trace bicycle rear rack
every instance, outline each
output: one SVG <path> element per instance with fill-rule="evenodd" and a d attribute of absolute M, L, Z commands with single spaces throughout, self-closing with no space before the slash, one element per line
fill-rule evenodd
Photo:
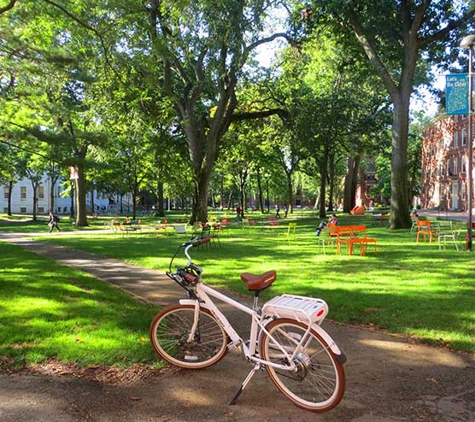
<path fill-rule="evenodd" d="M 291 318 L 304 323 L 309 324 L 315 323 L 320 324 L 326 316 L 328 312 L 328 307 L 325 301 L 319 299 L 286 294 L 284 295 L 275 297 L 264 305 L 262 309 L 263 314 L 274 316 L 280 318 Z"/>

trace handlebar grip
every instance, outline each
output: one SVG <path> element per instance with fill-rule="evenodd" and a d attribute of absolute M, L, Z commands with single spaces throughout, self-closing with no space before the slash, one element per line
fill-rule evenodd
<path fill-rule="evenodd" d="M 206 243 L 210 242 L 211 238 L 209 237 L 205 237 L 207 238 L 197 238 L 185 243 L 183 246 L 187 246 L 196 247 Z"/>

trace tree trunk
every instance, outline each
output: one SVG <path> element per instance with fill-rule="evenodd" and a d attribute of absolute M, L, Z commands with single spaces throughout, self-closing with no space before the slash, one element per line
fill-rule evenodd
<path fill-rule="evenodd" d="M 347 161 L 347 167 L 344 182 L 344 195 L 343 212 L 348 213 L 351 211 L 354 206 L 354 195 L 352 195 L 352 190 L 351 188 L 353 184 L 353 158 L 348 156 Z"/>
<path fill-rule="evenodd" d="M 50 177 L 50 180 L 51 186 L 49 194 L 50 196 L 50 202 L 49 200 L 50 206 L 50 212 L 55 212 L 55 204 L 54 193 L 56 182 L 56 178 L 54 177 Z"/>
<path fill-rule="evenodd" d="M 37 193 L 38 183 L 36 182 L 32 182 L 33 196 L 33 212 L 32 217 L 33 221 L 36 221 L 37 219 L 37 210 L 38 202 Z"/>
<path fill-rule="evenodd" d="M 243 184 L 241 184 L 240 191 L 240 197 L 241 211 L 239 216 L 242 220 L 244 218 L 246 207 L 245 188 L 245 183 Z"/>
<path fill-rule="evenodd" d="M 328 196 L 329 198 L 328 211 L 333 212 L 334 210 L 334 206 L 335 200 L 334 202 L 335 176 L 336 171 L 335 168 L 335 154 L 329 154 L 329 177 L 328 175 L 329 183 L 329 192 Z"/>
<path fill-rule="evenodd" d="M 78 177 L 76 180 L 76 218 L 75 222 L 77 227 L 88 226 L 87 213 L 86 195 L 87 191 L 86 188 L 85 171 L 85 167 L 83 163 L 78 163 L 77 166 Z"/>
<path fill-rule="evenodd" d="M 351 188 L 352 208 L 357 205 L 356 204 L 356 193 L 358 185 L 358 178 L 361 160 L 361 157 L 362 156 L 358 155 L 354 157 L 353 164 L 353 174 Z"/>
<path fill-rule="evenodd" d="M 287 185 L 288 211 L 289 213 L 293 213 L 294 203 L 293 191 L 292 176 L 292 172 L 286 172 L 287 180 Z"/>
<path fill-rule="evenodd" d="M 329 146 L 327 141 L 324 146 L 324 153 L 321 162 L 321 174 L 320 193 L 319 216 L 321 218 L 326 218 L 326 192 L 327 172 L 328 162 Z"/>
<path fill-rule="evenodd" d="M 139 195 L 138 186 L 140 184 L 136 183 L 130 186 L 129 185 L 131 196 L 132 194 L 132 220 L 136 220 L 136 209 L 137 199 Z M 130 213 L 130 206 L 128 210 Z"/>
<path fill-rule="evenodd" d="M 75 204 L 74 206 L 75 198 L 75 190 L 76 192 L 75 186 L 75 182 L 70 182 L 71 184 L 70 201 L 71 199 L 70 206 L 70 217 L 73 218 L 74 218 L 75 212 Z"/>
<path fill-rule="evenodd" d="M 256 171 L 257 177 L 258 194 L 258 198 L 259 208 L 262 215 L 264 212 L 263 192 L 262 191 L 262 183 L 260 171 L 259 167 L 257 167 L 257 173 Z"/>
<path fill-rule="evenodd" d="M 94 213 L 95 213 L 95 207 L 94 192 L 95 194 L 94 184 L 91 191 L 91 214 Z"/>
<path fill-rule="evenodd" d="M 191 217 L 189 222 L 192 224 L 197 221 L 202 222 L 207 221 L 207 202 L 209 186 L 209 181 L 211 173 L 211 168 L 206 168 L 204 169 L 200 169 L 194 176 L 194 198 Z"/>
<path fill-rule="evenodd" d="M 361 159 L 362 158 L 358 155 L 354 157 L 349 157 L 347 161 L 347 172 L 345 176 L 344 197 L 344 202 L 343 211 L 348 214 L 353 209 L 356 204 L 356 200 L 357 178 L 359 166 Z"/>
<path fill-rule="evenodd" d="M 164 187 L 163 182 L 159 181 L 157 184 L 157 208 L 158 216 L 163 217 L 165 217 L 164 206 Z"/>
<path fill-rule="evenodd" d="M 409 208 L 410 202 L 408 191 L 408 169 L 407 156 L 408 142 L 409 120 L 409 95 L 401 95 L 398 101 L 393 102 L 395 107 L 393 118 L 391 169 L 391 200 L 390 229 L 410 228 L 412 223 L 411 221 Z"/>
<path fill-rule="evenodd" d="M 221 176 L 220 187 L 220 209 L 222 210 L 224 207 L 224 178 L 225 177 Z"/>
<path fill-rule="evenodd" d="M 8 200 L 8 208 L 7 213 L 10 217 L 12 215 L 11 206 L 12 200 L 12 196 L 13 182 L 11 179 L 9 182 Z"/>

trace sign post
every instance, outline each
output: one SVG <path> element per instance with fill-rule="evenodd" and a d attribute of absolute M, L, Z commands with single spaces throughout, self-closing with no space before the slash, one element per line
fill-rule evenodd
<path fill-rule="evenodd" d="M 467 227 L 466 250 L 472 251 L 472 212 L 473 202 L 472 173 L 473 169 L 472 160 L 473 155 L 472 146 L 472 113 L 473 109 L 472 102 L 472 46 L 474 40 L 470 39 L 470 45 L 460 45 L 463 47 L 469 47 L 469 73 L 452 74 L 446 75 L 446 115 L 467 115 L 467 129 L 468 141 L 467 145 L 468 161 L 468 173 L 467 177 L 468 191 L 468 216 Z"/>

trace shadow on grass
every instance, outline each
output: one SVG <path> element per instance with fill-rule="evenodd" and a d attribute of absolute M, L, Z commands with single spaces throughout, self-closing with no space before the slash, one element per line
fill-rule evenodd
<path fill-rule="evenodd" d="M 204 280 L 211 284 L 228 287 L 244 293 L 246 289 L 239 276 L 243 272 L 262 272 L 274 268 L 278 274 L 278 281 L 262 295 L 267 299 L 278 294 L 287 293 L 324 298 L 330 306 L 330 319 L 359 324 L 373 324 L 391 331 L 413 336 L 427 342 L 445 344 L 471 352 L 475 351 L 475 294 L 475 283 L 472 276 L 473 257 L 469 254 L 448 249 L 439 251 L 437 243 L 415 243 L 415 234 L 407 230 L 392 231 L 380 226 L 372 226 L 370 217 L 342 217 L 339 224 L 367 224 L 369 237 L 377 237 L 378 252 L 375 256 L 370 246 L 366 257 L 329 254 L 323 255 L 314 231 L 319 219 L 298 220 L 296 241 L 279 241 L 277 234 L 259 228 L 243 229 L 230 227 L 221 238 L 221 247 L 196 248 L 192 252 L 193 259 L 205 269 Z M 151 234 L 144 233 L 134 236 L 101 235 L 72 237 L 68 239 L 57 237 L 46 239 L 47 241 L 135 263 L 142 266 L 166 271 L 171 257 L 180 243 L 187 239 L 172 237 L 156 237 Z M 175 264 L 185 263 L 181 255 Z M 286 222 L 279 230 L 285 232 Z"/>
<path fill-rule="evenodd" d="M 1 264 L 0 303 L 1 312 L 0 317 L 0 355 L 14 358 L 13 366 L 36 362 L 55 357 L 67 362 L 71 361 L 82 364 L 95 364 L 122 365 L 137 362 L 154 362 L 155 358 L 148 341 L 148 326 L 156 311 L 154 307 L 137 302 L 125 294 L 76 270 L 58 265 L 54 262 L 23 250 L 17 246 L 0 243 Z"/>

